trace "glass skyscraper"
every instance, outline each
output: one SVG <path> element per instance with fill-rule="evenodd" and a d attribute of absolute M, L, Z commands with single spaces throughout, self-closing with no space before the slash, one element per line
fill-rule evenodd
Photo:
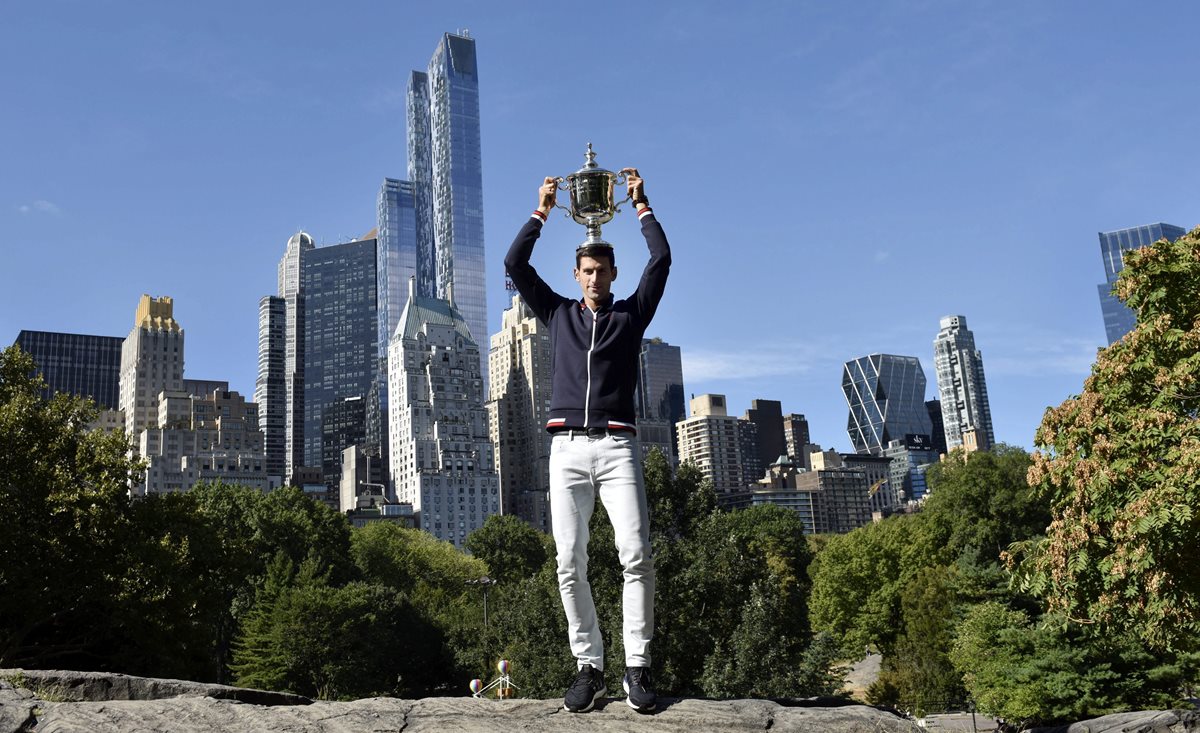
<path fill-rule="evenodd" d="M 413 183 L 385 177 L 379 194 L 377 212 L 377 244 L 378 312 L 378 338 L 379 356 L 386 362 L 389 341 L 397 326 L 407 300 L 409 279 L 417 276 L 417 210 Z"/>
<path fill-rule="evenodd" d="M 930 436 L 931 424 L 925 405 L 926 379 L 918 358 L 885 354 L 874 354 L 846 362 L 843 371 L 842 389 L 849 408 L 847 431 L 856 452 L 882 456 L 890 440 L 904 439 L 909 434 Z"/>
<path fill-rule="evenodd" d="M 1180 227 L 1160 222 L 1153 224 L 1107 232 L 1099 232 L 1101 254 L 1105 270 L 1106 282 L 1097 286 L 1108 344 L 1114 343 L 1134 328 L 1136 321 L 1135 314 L 1110 292 L 1124 264 L 1123 257 L 1124 252 L 1150 245 L 1164 238 L 1172 242 L 1187 233 Z"/>
<path fill-rule="evenodd" d="M 324 410 L 353 397 L 366 398 L 376 377 L 379 357 L 378 346 L 376 239 L 366 239 L 306 250 L 300 274 L 300 290 L 303 298 L 304 466 L 321 467 L 327 446 L 323 446 Z M 339 426 L 340 432 L 351 432 L 344 426 Z"/>
<path fill-rule="evenodd" d="M 661 338 L 642 339 L 638 362 L 638 379 L 635 391 L 635 406 L 637 413 L 638 431 L 644 453 L 652 447 L 657 447 L 672 463 L 677 456 L 677 431 L 675 424 L 686 417 L 680 347 L 665 343 Z"/>
<path fill-rule="evenodd" d="M 32 356 L 39 372 L 47 384 L 42 396 L 48 400 L 54 393 L 63 393 L 92 398 L 101 409 L 119 409 L 119 387 L 123 338 L 63 333 L 21 330 L 15 344 Z"/>
<path fill-rule="evenodd" d="M 480 342 L 488 337 L 483 229 L 482 184 L 478 71 L 474 38 L 465 35 L 446 33 L 434 52 L 425 75 L 415 71 L 410 78 L 407 102 L 409 174 L 413 182 L 418 259 L 417 291 L 423 298 L 427 283 L 432 283 L 437 298 L 450 299 L 450 289 L 473 337 Z M 427 216 L 431 222 L 433 273 L 425 272 L 428 229 L 424 223 Z"/>

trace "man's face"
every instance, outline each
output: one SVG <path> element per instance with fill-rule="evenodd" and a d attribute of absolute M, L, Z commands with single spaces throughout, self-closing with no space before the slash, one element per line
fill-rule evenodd
<path fill-rule="evenodd" d="M 574 277 L 580 283 L 585 304 L 594 310 L 598 308 L 607 301 L 611 288 L 611 283 L 616 279 L 617 269 L 609 264 L 609 260 L 605 258 L 598 259 L 588 256 L 581 256 L 579 265 L 574 271 Z"/>

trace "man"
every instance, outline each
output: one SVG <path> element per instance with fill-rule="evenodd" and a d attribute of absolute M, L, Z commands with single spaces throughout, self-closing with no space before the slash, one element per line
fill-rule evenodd
<path fill-rule="evenodd" d="M 671 259 L 667 239 L 648 205 L 642 179 L 636 169 L 625 169 L 628 191 L 638 216 L 651 257 L 632 297 L 615 301 L 609 290 L 618 273 L 611 246 L 579 246 L 574 273 L 583 294 L 579 301 L 556 294 L 529 263 L 533 247 L 556 200 L 557 179 L 547 177 L 539 190 L 539 204 L 514 241 L 505 259 L 507 272 L 528 306 L 550 330 L 553 353 L 552 396 L 547 429 L 553 433 L 550 460 L 550 499 L 560 590 L 568 625 L 570 643 L 579 674 L 564 697 L 565 710 L 586 713 L 605 692 L 603 642 L 587 575 L 588 526 L 598 493 L 610 517 L 623 570 L 623 636 L 627 667 L 623 681 L 629 706 L 643 713 L 654 709 L 656 698 L 650 676 L 649 644 L 653 633 L 654 570 L 649 537 L 649 519 L 635 426 L 634 395 L 640 344 L 664 291 Z"/>

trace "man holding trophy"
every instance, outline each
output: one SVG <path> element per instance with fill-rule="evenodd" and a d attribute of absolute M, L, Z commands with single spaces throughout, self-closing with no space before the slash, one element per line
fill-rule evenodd
<path fill-rule="evenodd" d="M 636 432 L 634 398 L 641 341 L 663 295 L 671 259 L 668 242 L 648 203 L 638 170 L 626 167 L 618 175 L 597 167 L 589 143 L 586 166 L 565 180 L 571 195 L 570 217 L 587 227 L 588 239 L 576 249 L 574 275 L 582 290 L 581 299 L 569 299 L 553 291 L 530 264 L 531 253 L 556 199 L 560 179 L 547 177 L 539 190 L 538 207 L 519 232 L 504 260 L 508 273 L 527 305 L 550 330 L 553 353 L 552 396 L 547 429 L 553 434 L 549 466 L 552 525 L 557 551 L 558 578 L 572 652 L 579 672 L 566 694 L 563 707 L 570 712 L 587 712 L 605 692 L 603 643 L 587 573 L 589 524 L 598 494 L 610 518 L 623 571 L 623 636 L 626 664 L 623 686 L 630 706 L 641 713 L 653 710 L 657 701 L 651 680 L 649 645 L 653 635 L 655 574 L 649 536 L 649 517 Z M 634 293 L 628 299 L 616 300 L 609 291 L 618 274 L 612 246 L 600 237 L 600 226 L 620 210 L 613 202 L 612 188 L 623 176 L 651 256 Z"/>

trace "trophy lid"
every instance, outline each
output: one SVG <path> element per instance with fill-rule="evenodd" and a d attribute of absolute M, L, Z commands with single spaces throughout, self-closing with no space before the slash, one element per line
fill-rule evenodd
<path fill-rule="evenodd" d="M 584 175 L 593 176 L 606 174 L 613 175 L 611 171 L 599 167 L 595 161 L 596 154 L 593 149 L 592 143 L 587 142 L 587 150 L 585 154 L 585 165 L 574 174 L 576 176 Z"/>

